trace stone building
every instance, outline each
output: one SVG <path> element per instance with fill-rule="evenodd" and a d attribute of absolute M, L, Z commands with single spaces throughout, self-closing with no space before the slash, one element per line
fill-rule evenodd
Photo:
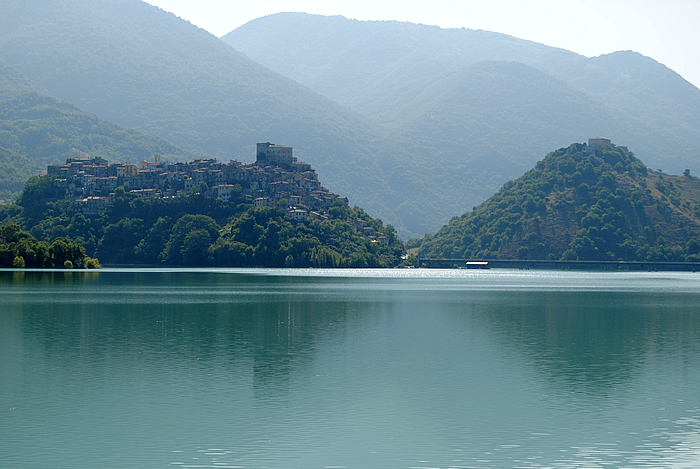
<path fill-rule="evenodd" d="M 259 166 L 266 166 L 271 165 L 291 169 L 293 164 L 296 160 L 293 156 L 293 151 L 292 147 L 281 145 L 272 144 L 269 142 L 264 143 L 257 143 L 257 155 L 256 164 Z"/>

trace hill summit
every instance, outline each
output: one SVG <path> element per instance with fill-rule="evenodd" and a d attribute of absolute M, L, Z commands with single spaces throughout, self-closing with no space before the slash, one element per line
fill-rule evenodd
<path fill-rule="evenodd" d="M 46 175 L 29 178 L 16 204 L 0 206 L 0 234 L 13 241 L 20 230 L 40 241 L 67 237 L 84 248 L 82 254 L 97 257 L 106 264 L 190 266 L 320 267 L 393 267 L 401 264 L 404 248 L 393 227 L 371 217 L 359 207 L 350 207 L 348 199 L 325 190 L 310 164 L 297 160 L 292 147 L 258 142 L 255 164 L 243 164 L 235 160 L 227 164 L 208 158 L 182 163 L 171 163 L 156 156 L 153 161 L 141 161 L 138 165 L 109 162 L 99 157 L 72 157 L 61 165 L 48 165 Z M 37 250 L 28 245 L 10 241 L 0 254 L 0 265 L 14 265 L 21 257 L 26 266 L 60 265 L 61 258 L 37 257 Z"/>
<path fill-rule="evenodd" d="M 577 143 L 550 153 L 519 179 L 507 182 L 499 192 L 471 211 L 454 218 L 434 235 L 423 238 L 419 253 L 424 257 L 512 259 L 663 261 L 697 261 L 700 250 L 700 181 L 686 170 L 683 176 L 671 176 L 649 169 L 625 147 L 614 145 L 608 138 L 596 137 L 588 140 L 588 144 Z"/>

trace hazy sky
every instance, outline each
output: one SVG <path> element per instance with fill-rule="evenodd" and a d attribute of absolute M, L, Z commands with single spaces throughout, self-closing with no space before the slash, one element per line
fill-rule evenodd
<path fill-rule="evenodd" d="M 480 29 L 504 33 L 520 38 L 570 50 L 589 57 L 620 50 L 633 50 L 653 58 L 672 69 L 700 88 L 700 0 L 432 0 L 428 1 L 384 0 L 146 0 L 151 4 L 171 12 L 217 36 L 221 36 L 253 19 L 278 12 L 303 12 L 326 15 L 339 15 L 360 20 L 394 20 L 456 28 Z"/>

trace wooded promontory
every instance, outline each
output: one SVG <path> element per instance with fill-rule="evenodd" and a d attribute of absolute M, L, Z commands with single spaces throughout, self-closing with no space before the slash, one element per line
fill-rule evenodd
<path fill-rule="evenodd" d="M 649 169 L 625 147 L 615 145 L 607 138 L 593 138 L 586 144 L 575 144 L 550 153 L 520 178 L 506 183 L 499 192 L 471 211 L 454 218 L 436 233 L 423 239 L 419 251 L 421 257 L 505 259 L 593 260 L 600 261 L 698 261 L 700 252 L 700 181 L 687 171 L 682 176 L 673 176 Z"/>
<path fill-rule="evenodd" d="M 371 217 L 360 208 L 350 206 L 347 198 L 331 193 L 322 186 L 311 166 L 293 158 L 291 147 L 261 142 L 255 164 L 244 165 L 236 161 L 223 165 L 214 159 L 202 159 L 187 163 L 169 163 L 157 157 L 139 164 L 110 164 L 102 158 L 79 157 L 69 158 L 64 165 L 49 165 L 46 176 L 34 176 L 27 182 L 17 203 L 0 208 L 0 222 L 15 223 L 40 241 L 64 236 L 83 246 L 88 256 L 98 257 L 103 264 L 194 266 L 338 267 L 392 267 L 401 263 L 404 249 L 393 227 Z"/>

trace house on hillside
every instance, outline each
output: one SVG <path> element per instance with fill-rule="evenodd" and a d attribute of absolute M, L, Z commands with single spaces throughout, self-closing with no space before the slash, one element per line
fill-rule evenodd
<path fill-rule="evenodd" d="M 270 207 L 274 205 L 274 200 L 268 197 L 259 197 L 254 199 L 254 208 Z"/>
<path fill-rule="evenodd" d="M 589 138 L 588 141 L 588 147 L 590 148 L 601 147 L 607 145 L 612 145 L 612 143 L 610 139 L 602 137 L 595 137 L 593 138 Z"/>
<path fill-rule="evenodd" d="M 226 184 L 222 184 L 224 185 L 220 185 L 214 186 L 210 191 L 217 196 L 215 197 L 221 198 L 224 203 L 230 202 L 232 196 L 235 192 L 236 185 Z"/>
<path fill-rule="evenodd" d="M 92 215 L 105 212 L 107 207 L 108 199 L 105 197 L 95 197 L 91 196 L 91 197 L 76 199 L 72 202 L 72 211 L 76 213 L 82 213 L 86 215 Z"/>
<path fill-rule="evenodd" d="M 598 149 L 602 148 L 606 146 L 610 146 L 616 148 L 621 148 L 628 152 L 628 148 L 625 146 L 621 146 L 613 144 L 610 139 L 603 137 L 588 138 L 587 152 L 593 152 Z"/>
<path fill-rule="evenodd" d="M 212 158 L 197 159 L 193 161 L 169 163 L 156 154 L 153 161 L 142 160 L 138 165 L 127 163 L 108 164 L 107 160 L 99 157 L 92 158 L 83 156 L 68 158 L 64 165 L 49 165 L 46 172 L 54 178 L 53 186 L 64 193 L 62 199 L 73 200 L 72 211 L 88 214 L 101 213 L 114 201 L 113 191 L 118 187 L 125 187 L 133 194 L 148 198 L 184 195 L 207 185 L 206 196 L 219 198 L 226 203 L 233 199 L 235 190 L 241 191 L 241 196 L 251 197 L 256 208 L 278 206 L 282 200 L 287 200 L 286 206 L 296 207 L 300 204 L 308 213 L 315 210 L 316 214 L 296 212 L 289 215 L 292 219 L 299 220 L 316 217 L 323 219 L 336 200 L 348 207 L 348 199 L 332 193 L 322 186 L 314 169 L 309 164 L 296 161 L 292 147 L 268 143 L 257 143 L 258 154 L 256 164 L 243 164 L 235 160 L 228 164 L 223 164 Z"/>
<path fill-rule="evenodd" d="M 286 213 L 287 218 L 293 221 L 301 221 L 305 220 L 310 217 L 309 216 L 309 212 L 305 210 L 301 209 L 297 209 L 291 208 L 287 210 L 287 215 Z"/>

